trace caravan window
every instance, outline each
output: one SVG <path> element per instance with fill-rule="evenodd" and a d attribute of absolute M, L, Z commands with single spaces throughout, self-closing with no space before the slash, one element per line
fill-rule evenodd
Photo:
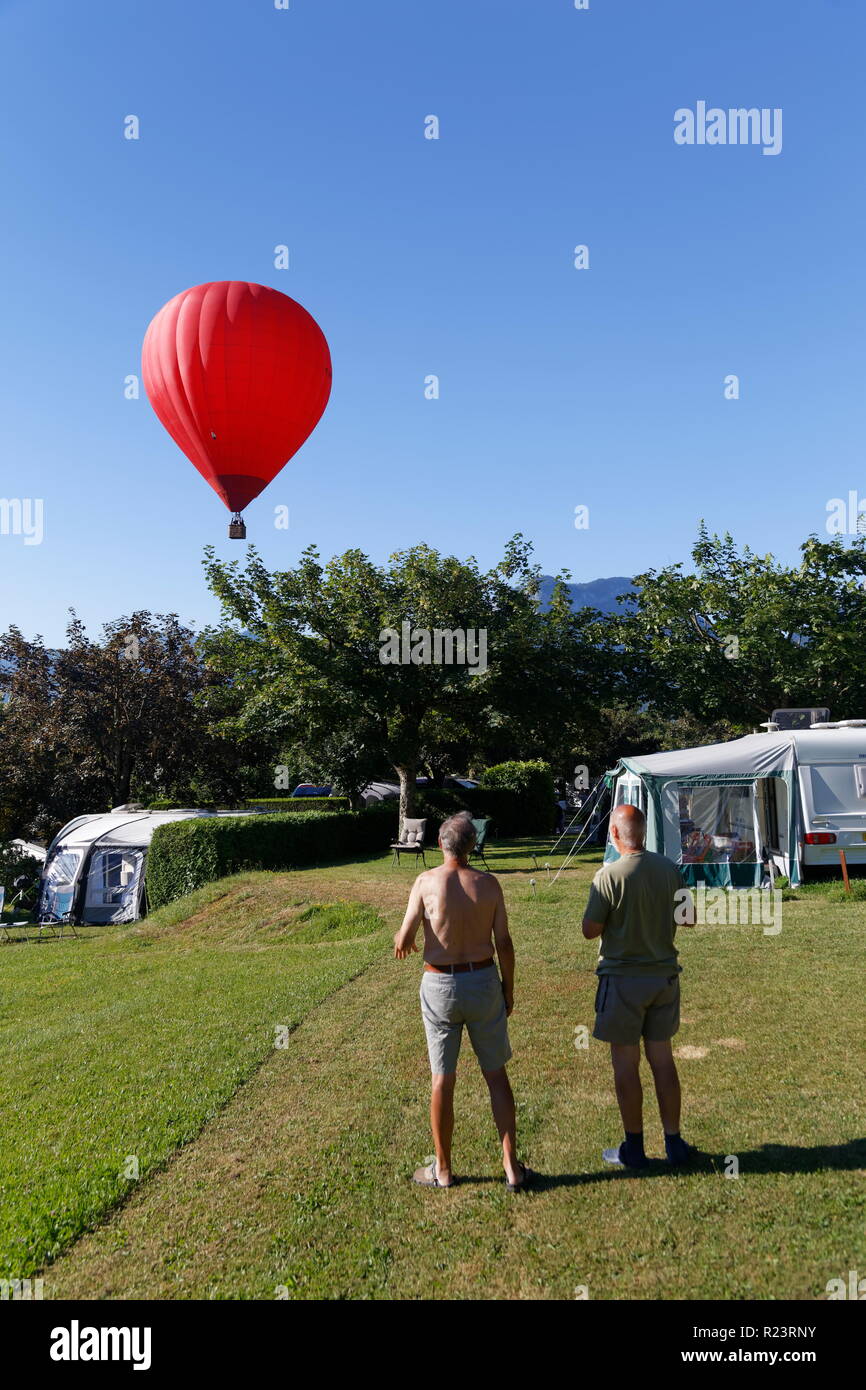
<path fill-rule="evenodd" d="M 841 811 L 849 811 L 855 808 L 857 793 L 853 768 L 851 764 L 810 765 L 809 771 L 814 813 L 825 814 Z"/>
<path fill-rule="evenodd" d="M 683 863 L 721 863 L 756 860 L 756 851 L 754 786 L 750 783 L 737 785 L 726 784 L 680 787 L 679 800 L 681 859 Z"/>

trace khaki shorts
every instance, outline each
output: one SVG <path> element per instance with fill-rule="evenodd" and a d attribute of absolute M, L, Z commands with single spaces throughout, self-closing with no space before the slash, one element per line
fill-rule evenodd
<path fill-rule="evenodd" d="M 648 1041 L 668 1041 L 679 1030 L 680 996 L 679 975 L 663 976 L 622 976 L 605 974 L 600 977 L 595 1000 L 596 1018 L 593 1035 L 596 1039 L 620 1045 L 638 1045 L 642 1038 Z"/>
<path fill-rule="evenodd" d="M 432 1074 L 453 1074 L 456 1070 L 465 1024 L 481 1069 L 486 1072 L 501 1069 L 512 1056 L 507 1029 L 507 1015 L 501 979 L 495 964 L 479 970 L 452 974 L 423 971 L 420 989 L 421 1010 L 425 1028 Z"/>

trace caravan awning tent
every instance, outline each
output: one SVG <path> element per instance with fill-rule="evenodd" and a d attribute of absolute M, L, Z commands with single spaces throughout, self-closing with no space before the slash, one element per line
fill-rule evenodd
<path fill-rule="evenodd" d="M 174 821 L 218 814 L 210 810 L 183 809 L 170 811 L 111 812 L 78 817 L 63 828 L 49 847 L 39 887 L 38 914 L 40 920 L 57 921 L 74 912 L 74 920 L 95 924 L 135 922 L 141 913 L 147 852 L 156 826 Z"/>
<path fill-rule="evenodd" d="M 760 886 L 765 870 L 765 856 L 769 854 L 794 885 L 799 879 L 797 848 L 796 743 L 790 732 L 751 735 L 724 743 L 622 759 L 605 779 L 614 787 L 613 805 L 629 802 L 641 805 L 647 814 L 647 848 L 662 853 L 681 866 L 686 881 L 741 887 Z M 617 858 L 617 851 L 608 843 L 605 859 Z"/>

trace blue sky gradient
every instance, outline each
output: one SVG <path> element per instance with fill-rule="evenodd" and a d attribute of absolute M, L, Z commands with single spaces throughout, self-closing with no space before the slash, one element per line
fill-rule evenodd
<path fill-rule="evenodd" d="M 862 485 L 864 235 L 862 58 L 866 7 L 855 0 L 731 0 L 722 7 L 667 0 L 593 0 L 585 13 L 568 0 L 293 0 L 287 12 L 267 0 L 89 0 L 88 4 L 0 2 L 0 158 L 2 279 L 0 497 L 45 499 L 43 544 L 0 534 L 0 621 L 60 642 L 70 604 L 92 626 L 141 606 L 204 623 L 217 615 L 199 569 L 204 543 L 241 559 L 245 547 L 226 539 L 228 513 L 161 427 L 145 398 L 124 400 L 124 377 L 140 371 L 140 345 L 150 317 L 177 291 L 209 279 L 254 279 L 293 295 L 318 319 L 332 347 L 333 398 L 315 434 L 246 515 L 249 534 L 270 566 L 291 565 L 309 542 L 328 556 L 357 545 L 378 560 L 418 541 L 492 565 L 515 530 L 531 538 L 546 572 L 568 567 L 577 581 L 687 560 L 699 520 L 789 560 L 809 532 L 824 532 L 827 500 Z M 783 108 L 783 152 L 771 158 L 756 147 L 677 147 L 673 113 L 702 99 L 711 105 Z M 575 244 L 589 244 L 590 270 L 573 269 Z M 274 530 L 273 507 L 290 506 L 289 531 Z M 741 399 L 724 399 L 726 374 L 740 375 Z M 291 269 L 274 269 L 274 246 L 289 245 Z M 140 140 L 122 138 L 126 115 L 140 117 Z M 425 400 L 424 378 L 440 376 L 440 400 Z M 424 139 L 424 117 L 440 118 L 440 140 Z M 590 529 L 574 529 L 576 505 L 590 507 Z"/>

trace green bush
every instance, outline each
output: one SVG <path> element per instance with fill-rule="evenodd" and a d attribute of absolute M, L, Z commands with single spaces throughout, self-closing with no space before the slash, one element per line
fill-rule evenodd
<path fill-rule="evenodd" d="M 515 785 L 487 783 L 488 774 L 484 773 L 484 783 L 476 788 L 430 788 L 419 791 L 416 801 L 416 815 L 427 819 L 427 841 L 435 844 L 441 823 L 450 815 L 467 809 L 474 818 L 487 818 L 492 821 L 492 836 L 503 838 L 548 834 L 552 832 L 556 816 L 552 774 L 545 763 L 506 763 L 490 770 L 496 776 L 501 769 L 520 770 L 510 774 Z M 396 830 L 397 810 L 394 802 L 394 826 Z"/>
<path fill-rule="evenodd" d="M 191 799 L 187 801 L 181 801 L 169 799 L 158 799 L 148 803 L 147 809 L 151 811 L 161 811 L 183 809 L 213 810 L 220 809 L 233 809 L 225 807 L 220 803 L 195 799 Z"/>
<path fill-rule="evenodd" d="M 298 797 L 250 798 L 244 804 L 249 807 L 291 813 L 314 811 L 347 811 L 351 809 L 350 797 L 333 795 L 326 797 Z"/>
<path fill-rule="evenodd" d="M 38 878 L 42 867 L 40 863 L 17 846 L 8 843 L 0 845 L 0 884 L 6 891 L 6 899 L 11 899 L 15 891 L 13 886 L 15 878 L 25 875 L 32 878 Z"/>
<path fill-rule="evenodd" d="M 149 909 L 154 909 L 223 876 L 251 869 L 288 870 L 380 851 L 388 845 L 388 824 L 383 816 L 368 812 L 349 812 L 198 818 L 166 824 L 155 829 L 147 858 L 146 883 Z"/>
<path fill-rule="evenodd" d="M 481 785 L 475 794 L 479 799 L 491 797 L 490 806 L 496 804 L 495 794 L 510 793 L 508 797 L 499 802 L 499 815 L 492 812 L 498 835 L 546 835 L 552 832 L 556 821 L 555 792 L 552 772 L 548 764 L 542 761 L 511 761 L 488 767 L 481 776 Z"/>
<path fill-rule="evenodd" d="M 329 797 L 262 797 L 246 799 L 238 805 L 230 807 L 210 801 L 182 801 L 163 799 L 152 801 L 149 805 L 149 810 L 202 809 L 259 809 L 297 814 L 315 811 L 338 811 L 351 809 L 350 798 L 345 796 L 331 796 Z"/>

